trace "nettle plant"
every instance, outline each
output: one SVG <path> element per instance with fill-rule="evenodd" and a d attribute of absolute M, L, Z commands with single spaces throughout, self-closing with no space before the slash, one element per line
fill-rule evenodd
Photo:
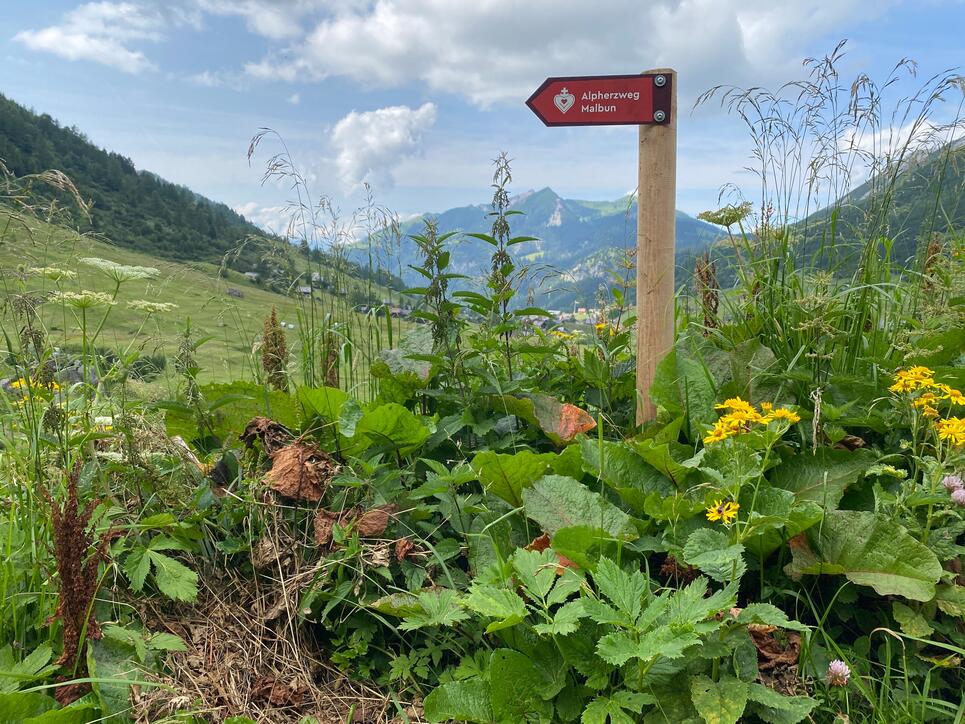
<path fill-rule="evenodd" d="M 552 550 L 521 550 L 476 578 L 466 595 L 443 589 L 422 593 L 400 608 L 405 628 L 484 626 L 491 649 L 466 656 L 425 700 L 425 714 L 430 721 L 461 720 L 474 722 L 569 721 L 579 719 L 587 724 L 632 723 L 644 712 L 648 721 L 677 721 L 700 715 L 706 721 L 738 721 L 747 711 L 767 721 L 796 722 L 806 717 L 818 702 L 806 696 L 784 696 L 754 681 L 758 674 L 757 651 L 747 629 L 754 625 L 779 626 L 786 630 L 807 631 L 772 605 L 757 603 L 737 610 L 737 586 L 733 583 L 710 592 L 707 578 L 700 577 L 681 589 L 662 588 L 635 564 L 627 568 L 608 558 L 601 558 L 589 574 Z"/>

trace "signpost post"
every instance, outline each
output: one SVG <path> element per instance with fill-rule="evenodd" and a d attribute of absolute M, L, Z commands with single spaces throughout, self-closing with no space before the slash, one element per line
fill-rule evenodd
<path fill-rule="evenodd" d="M 548 78 L 525 103 L 548 126 L 639 125 L 639 138 L 636 285 L 637 309 L 636 354 L 637 423 L 642 424 L 655 418 L 656 408 L 649 395 L 658 361 L 672 348 L 674 338 L 674 265 L 676 165 L 676 72 L 670 69 L 657 69 L 636 75 L 591 76 Z"/>

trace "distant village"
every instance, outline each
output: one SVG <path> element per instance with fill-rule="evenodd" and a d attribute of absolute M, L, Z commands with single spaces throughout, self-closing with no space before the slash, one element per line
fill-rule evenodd
<path fill-rule="evenodd" d="M 601 310 L 585 307 L 574 307 L 572 312 L 554 309 L 546 310 L 549 316 L 539 315 L 527 315 L 521 318 L 522 323 L 546 331 L 568 324 L 578 325 L 593 321 Z M 426 320 L 416 314 L 417 310 L 411 306 L 394 303 L 390 300 L 384 299 L 377 303 L 373 301 L 358 304 L 353 308 L 360 314 L 374 314 L 378 316 L 385 316 L 387 312 L 392 318 L 405 319 L 418 324 L 423 324 Z M 329 283 L 324 280 L 319 272 L 311 272 L 310 285 L 297 285 L 292 289 L 296 294 L 305 297 L 310 297 L 318 290 L 334 292 Z M 254 284 L 262 284 L 261 273 L 254 271 L 247 271 L 242 274 L 246 280 Z M 227 290 L 227 295 L 236 298 L 244 298 L 243 290 L 230 286 Z M 282 326 L 294 330 L 294 324 L 282 322 Z M 348 293 L 343 289 L 338 291 L 343 297 Z"/>

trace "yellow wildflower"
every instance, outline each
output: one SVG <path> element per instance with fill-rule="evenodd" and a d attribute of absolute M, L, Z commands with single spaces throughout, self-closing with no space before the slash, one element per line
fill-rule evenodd
<path fill-rule="evenodd" d="M 738 412 L 755 413 L 754 406 L 739 397 L 726 399 L 723 403 L 715 405 L 715 409 L 722 409 L 729 410 L 733 412 Z"/>
<path fill-rule="evenodd" d="M 942 394 L 942 399 L 947 400 L 956 405 L 965 405 L 965 394 L 958 390 L 946 384 L 940 383 L 935 386 Z M 922 395 L 923 398 L 926 395 Z"/>
<path fill-rule="evenodd" d="M 965 446 L 965 418 L 950 417 L 936 422 L 936 429 L 939 439 L 947 442 L 956 447 Z"/>
<path fill-rule="evenodd" d="M 772 410 L 767 417 L 771 420 L 782 420 L 786 421 L 790 424 L 794 424 L 801 421 L 801 419 L 799 415 L 790 409 L 783 407 Z"/>
<path fill-rule="evenodd" d="M 721 500 L 717 500 L 712 506 L 706 509 L 706 517 L 710 522 L 722 521 L 727 524 L 737 517 L 740 506 L 737 502 L 729 501 L 725 502 Z"/>
<path fill-rule="evenodd" d="M 893 392 L 902 393 L 913 392 L 922 389 L 926 389 L 935 387 L 934 377 L 934 371 L 924 366 L 915 366 L 905 370 L 898 370 L 895 375 L 895 383 L 888 389 Z"/>

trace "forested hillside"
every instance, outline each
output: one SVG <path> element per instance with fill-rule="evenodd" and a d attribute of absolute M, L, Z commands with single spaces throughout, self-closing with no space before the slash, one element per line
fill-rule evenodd
<path fill-rule="evenodd" d="M 129 158 L 97 147 L 78 129 L 61 126 L 57 120 L 46 114 L 39 115 L 0 95 L 0 158 L 14 175 L 21 176 L 56 169 L 66 174 L 93 205 L 89 222 L 78 217 L 81 231 L 91 231 L 105 236 L 118 245 L 168 259 L 219 262 L 228 250 L 234 248 L 249 234 L 263 234 L 257 227 L 225 205 L 211 201 L 184 187 L 168 182 L 149 172 L 137 169 Z M 233 264 L 239 268 L 254 268 L 258 263 L 256 250 L 243 251 Z"/>

